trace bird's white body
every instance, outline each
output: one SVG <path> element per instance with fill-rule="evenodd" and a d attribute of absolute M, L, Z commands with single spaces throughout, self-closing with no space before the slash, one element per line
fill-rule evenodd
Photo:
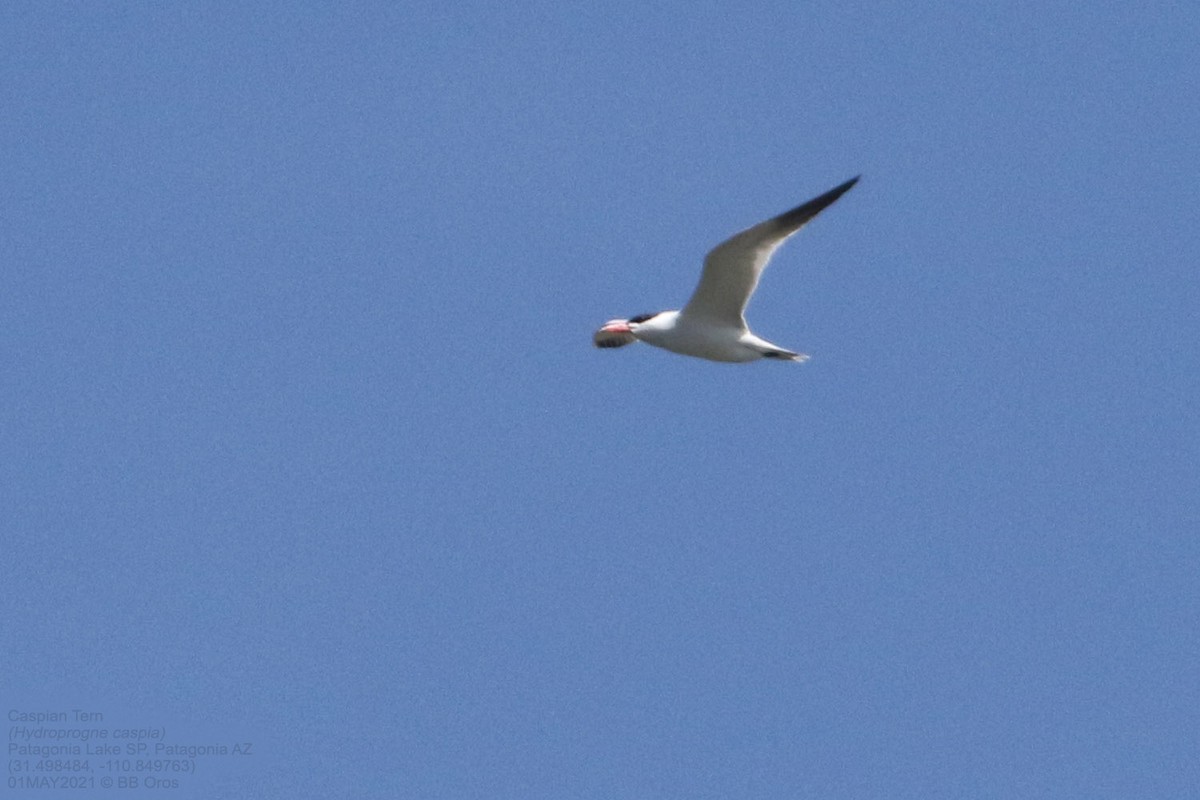
<path fill-rule="evenodd" d="M 782 243 L 859 181 L 857 177 L 804 204 L 741 232 L 717 246 L 706 257 L 701 279 L 688 304 L 682 309 L 611 320 L 603 325 L 594 335 L 594 343 L 600 348 L 615 348 L 639 341 L 677 353 L 722 362 L 746 362 L 767 358 L 803 362 L 808 356 L 779 347 L 753 334 L 745 322 L 744 311 L 770 258 Z"/>
<path fill-rule="evenodd" d="M 680 311 L 666 311 L 655 315 L 646 321 L 629 325 L 631 334 L 641 341 L 680 354 L 694 356 L 714 361 L 738 363 L 753 361 L 765 357 L 772 357 L 798 361 L 806 360 L 808 356 L 788 351 L 762 339 L 751 332 L 743 325 L 728 325 L 690 317 Z"/>

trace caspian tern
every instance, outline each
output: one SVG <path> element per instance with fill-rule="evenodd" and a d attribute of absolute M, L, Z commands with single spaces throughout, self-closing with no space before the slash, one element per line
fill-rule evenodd
<path fill-rule="evenodd" d="M 676 353 L 722 362 L 746 362 L 767 358 L 799 362 L 807 361 L 809 356 L 779 347 L 753 334 L 745 322 L 744 311 L 770 258 L 783 242 L 856 184 L 860 176 L 856 177 L 793 209 L 740 232 L 712 249 L 705 258 L 701 279 L 692 296 L 682 310 L 672 310 L 607 321 L 594 335 L 595 346 L 602 348 L 618 348 L 639 340 Z"/>

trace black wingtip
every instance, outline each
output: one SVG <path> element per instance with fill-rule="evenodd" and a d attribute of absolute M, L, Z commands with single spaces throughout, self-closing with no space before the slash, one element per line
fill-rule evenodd
<path fill-rule="evenodd" d="M 862 176 L 861 174 L 855 176 L 836 187 L 826 194 L 830 195 L 834 195 L 834 199 L 839 197 L 858 183 Z"/>
<path fill-rule="evenodd" d="M 860 180 L 861 174 L 848 180 L 811 201 L 805 205 L 809 207 L 811 214 L 814 215 L 830 205 L 853 187 Z"/>
<path fill-rule="evenodd" d="M 837 200 L 857 183 L 862 176 L 858 175 L 819 196 L 771 220 L 782 228 L 788 236 L 793 233 L 818 214 Z"/>

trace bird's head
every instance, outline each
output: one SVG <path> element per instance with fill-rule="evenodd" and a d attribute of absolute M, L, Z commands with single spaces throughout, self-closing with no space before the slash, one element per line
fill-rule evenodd
<path fill-rule="evenodd" d="M 607 322 L 597 331 L 594 337 L 594 341 L 597 347 L 606 348 L 620 347 L 636 341 L 638 329 L 644 324 L 657 317 L 661 312 L 646 314 L 640 314 L 628 319 L 614 319 Z"/>

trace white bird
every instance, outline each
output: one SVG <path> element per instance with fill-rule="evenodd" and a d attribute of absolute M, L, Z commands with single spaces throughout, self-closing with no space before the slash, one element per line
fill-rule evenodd
<path fill-rule="evenodd" d="M 860 176 L 856 177 L 793 209 L 740 232 L 712 249 L 705 258 L 701 279 L 691 298 L 682 310 L 672 310 L 607 321 L 594 335 L 595 346 L 602 348 L 617 348 L 639 340 L 677 353 L 723 362 L 747 362 L 765 358 L 804 362 L 809 356 L 779 347 L 753 334 L 745 322 L 744 311 L 770 258 L 783 242 L 856 184 Z"/>

